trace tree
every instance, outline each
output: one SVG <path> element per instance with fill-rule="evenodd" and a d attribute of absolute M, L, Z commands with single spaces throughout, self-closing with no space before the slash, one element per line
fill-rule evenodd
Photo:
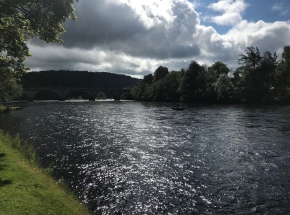
<path fill-rule="evenodd" d="M 133 100 L 133 98 L 131 94 L 132 93 L 126 92 L 121 95 L 121 100 Z"/>
<path fill-rule="evenodd" d="M 290 93 L 288 88 L 290 87 L 290 46 L 285 46 L 282 55 L 282 59 L 281 61 L 276 68 L 275 73 L 275 77 L 276 83 L 275 90 L 276 96 L 279 101 L 288 102 L 289 104 L 290 100 Z"/>
<path fill-rule="evenodd" d="M 274 75 L 275 69 L 277 65 L 277 56 L 275 52 L 273 56 L 272 53 L 268 51 L 264 51 L 264 56 L 261 56 L 258 48 L 248 47 L 246 51 L 246 55 L 240 53 L 240 57 L 238 60 L 239 64 L 242 64 L 243 73 L 242 78 L 244 86 L 244 96 L 247 101 L 256 102 L 268 102 L 270 99 L 270 89 L 273 84 L 274 80 Z"/>
<path fill-rule="evenodd" d="M 175 71 L 172 71 L 168 74 L 167 74 L 163 80 L 164 89 L 165 97 L 166 101 L 173 101 L 175 102 L 180 100 L 179 87 L 181 79 L 181 75 L 180 73 Z"/>
<path fill-rule="evenodd" d="M 97 94 L 96 99 L 101 100 L 103 100 L 107 98 L 105 93 L 103 92 L 101 92 Z"/>
<path fill-rule="evenodd" d="M 152 101 L 166 101 L 165 92 L 164 81 L 161 79 L 156 81 L 148 88 L 147 92 L 148 94 L 148 99 Z"/>
<path fill-rule="evenodd" d="M 143 79 L 144 82 L 150 84 L 152 83 L 153 79 L 153 75 L 151 74 L 147 74 L 149 75 L 145 75 Z"/>
<path fill-rule="evenodd" d="M 154 81 L 157 81 L 164 78 L 169 72 L 168 73 L 168 68 L 166 67 L 160 66 L 155 70 L 154 75 Z"/>
<path fill-rule="evenodd" d="M 245 49 L 246 55 L 242 54 L 238 55 L 241 57 L 238 59 L 238 63 L 240 64 L 244 67 L 251 69 L 256 70 L 257 66 L 259 66 L 262 59 L 261 55 L 260 57 L 260 52 L 258 48 L 256 47 L 255 49 L 252 45 L 251 47 L 247 47 L 246 51 Z"/>
<path fill-rule="evenodd" d="M 0 68 L 0 104 L 3 102 L 10 100 L 14 98 L 20 97 L 22 94 L 22 90 L 20 86 L 17 83 L 14 77 L 13 78 L 13 74 L 10 73 L 9 69 L 5 68 Z"/>
<path fill-rule="evenodd" d="M 233 100 L 234 90 L 234 86 L 231 81 L 227 74 L 221 74 L 220 75 L 216 83 L 214 83 L 214 87 L 216 94 L 217 92 L 218 101 L 223 102 L 230 102 Z"/>
<path fill-rule="evenodd" d="M 216 78 L 220 78 L 218 77 L 222 74 L 226 74 L 226 76 L 229 72 L 230 71 L 226 64 L 225 64 L 220 61 L 215 62 L 212 66 L 211 65 L 208 69 L 210 73 L 211 72 L 215 74 Z"/>
<path fill-rule="evenodd" d="M 228 75 L 228 74 L 230 70 L 227 65 L 220 61 L 217 61 L 209 67 L 208 68 L 208 69 L 205 68 L 206 73 L 205 74 L 205 89 L 203 93 L 203 100 L 210 102 L 216 101 L 218 96 L 216 91 L 214 85 L 217 81 L 221 74 L 222 75 L 223 74 Z"/>
<path fill-rule="evenodd" d="M 0 0 L 0 69 L 7 69 L 9 73 L 14 75 L 13 81 L 17 80 L 21 75 L 25 73 L 28 68 L 24 66 L 23 62 L 27 56 L 30 56 L 28 47 L 27 47 L 26 43 L 30 38 L 35 37 L 48 42 L 62 42 L 58 37 L 65 31 L 63 25 L 63 24 L 67 18 L 76 19 L 73 6 L 74 0 L 17 0 Z M 12 80 L 7 75 L 3 77 L 7 81 Z"/>
<path fill-rule="evenodd" d="M 230 78 L 231 82 L 232 83 L 234 87 L 234 91 L 233 98 L 235 101 L 236 102 L 243 101 L 244 97 L 244 84 L 243 73 L 244 71 L 242 67 L 238 67 L 233 73 Z"/>
<path fill-rule="evenodd" d="M 274 84 L 275 80 L 275 70 L 278 64 L 279 63 L 277 59 L 278 57 L 276 53 L 276 51 L 273 55 L 271 52 L 267 51 L 265 51 L 261 63 L 261 76 L 263 76 L 263 80 L 270 86 L 271 86 Z"/>
<path fill-rule="evenodd" d="M 150 87 L 151 86 L 143 81 L 140 81 L 140 82 L 136 84 L 133 88 L 131 92 L 133 99 L 138 100 L 148 100 L 149 96 L 148 97 L 148 92 Z"/>
<path fill-rule="evenodd" d="M 181 100 L 186 101 L 194 101 L 202 99 L 201 97 L 206 88 L 205 83 L 205 67 L 201 66 L 194 60 L 189 64 L 188 68 L 185 73 L 181 82 L 179 90 L 180 90 L 181 96 Z"/>
<path fill-rule="evenodd" d="M 278 81 L 278 84 L 281 84 L 290 86 L 290 46 L 285 46 L 282 55 L 282 59 L 277 68 L 275 76 L 276 76 L 276 80 Z"/>

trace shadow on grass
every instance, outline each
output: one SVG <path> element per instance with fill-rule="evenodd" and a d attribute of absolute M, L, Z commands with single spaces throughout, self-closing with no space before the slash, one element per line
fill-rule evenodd
<path fill-rule="evenodd" d="M 4 153 L 0 153 L 0 171 L 3 170 L 3 165 L 1 163 L 3 160 L 3 156 L 4 158 L 6 154 Z"/>
<path fill-rule="evenodd" d="M 0 187 L 2 187 L 6 185 L 12 184 L 12 181 L 8 180 L 4 180 L 0 179 Z"/>
<path fill-rule="evenodd" d="M 0 177 L 0 187 L 2 187 L 6 185 L 12 184 L 12 181 L 8 180 L 2 180 Z M 0 171 L 3 170 L 3 165 L 1 163 L 3 160 L 3 158 L 7 155 L 4 153 L 0 153 L 0 167 Z"/>

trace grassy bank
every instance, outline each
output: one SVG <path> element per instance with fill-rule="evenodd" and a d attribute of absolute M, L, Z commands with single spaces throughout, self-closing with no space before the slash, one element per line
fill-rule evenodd
<path fill-rule="evenodd" d="M 13 107 L 0 105 L 0 114 L 3 113 L 13 111 L 19 110 L 22 108 L 18 107 Z"/>
<path fill-rule="evenodd" d="M 0 113 L 7 111 L 6 110 L 6 106 L 4 106 L 0 104 Z"/>
<path fill-rule="evenodd" d="M 0 130 L 0 215 L 20 215 L 24 214 L 47 215 L 81 215 L 90 214 L 85 205 L 81 204 L 79 200 L 66 190 L 62 184 L 55 181 L 49 175 L 39 168 L 33 163 L 37 160 L 33 149 L 27 144 L 25 148 L 20 145 L 20 141 L 18 137 L 12 138 Z"/>

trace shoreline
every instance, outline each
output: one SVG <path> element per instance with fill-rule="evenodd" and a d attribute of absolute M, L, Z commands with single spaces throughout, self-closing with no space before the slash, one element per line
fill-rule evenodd
<path fill-rule="evenodd" d="M 21 110 L 21 107 L 19 106 L 8 106 L 0 105 L 0 115 L 2 113 L 6 113 L 12 111 L 16 111 Z"/>
<path fill-rule="evenodd" d="M 37 158 L 32 147 L 27 144 L 22 145 L 20 142 L 19 137 L 14 137 L 14 138 L 0 130 L 0 201 L 1 214 L 50 214 L 73 215 L 87 215 L 91 214 L 86 205 L 81 202 L 61 181 L 56 181 L 50 176 L 48 172 L 41 168 L 37 164 Z"/>

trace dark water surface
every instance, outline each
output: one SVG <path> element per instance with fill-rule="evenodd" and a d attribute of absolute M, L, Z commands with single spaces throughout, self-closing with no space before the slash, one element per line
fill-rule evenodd
<path fill-rule="evenodd" d="M 0 115 L 0 128 L 13 134 L 19 133 L 21 137 L 34 145 L 45 166 L 54 162 L 56 173 L 65 180 L 83 201 L 87 203 L 95 214 L 246 214 L 290 214 L 290 106 L 188 106 L 185 111 L 173 111 L 170 104 L 127 102 L 39 102 L 30 104 L 20 111 Z"/>

